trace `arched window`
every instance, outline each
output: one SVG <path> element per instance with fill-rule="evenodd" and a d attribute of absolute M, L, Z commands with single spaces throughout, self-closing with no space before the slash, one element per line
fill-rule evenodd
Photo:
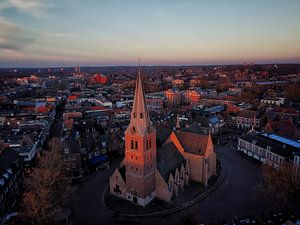
<path fill-rule="evenodd" d="M 148 141 L 147 139 L 146 141 L 146 149 L 148 149 L 149 148 Z"/>
<path fill-rule="evenodd" d="M 152 145 L 151 140 L 151 139 L 149 139 L 149 148 L 151 148 L 151 143 Z"/>
<path fill-rule="evenodd" d="M 143 113 L 140 113 L 140 119 L 144 118 L 143 117 Z"/>
<path fill-rule="evenodd" d="M 131 140 L 131 149 L 134 149 L 134 142 L 135 141 Z"/>
<path fill-rule="evenodd" d="M 135 149 L 138 149 L 138 143 L 139 142 L 135 141 Z"/>

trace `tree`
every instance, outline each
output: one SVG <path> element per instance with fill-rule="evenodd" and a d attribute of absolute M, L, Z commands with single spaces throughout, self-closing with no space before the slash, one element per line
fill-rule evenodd
<path fill-rule="evenodd" d="M 36 168 L 34 168 L 25 180 L 25 190 L 22 201 L 22 208 L 21 212 L 27 220 L 34 224 L 41 224 L 45 225 L 50 224 L 54 224 L 55 213 L 62 207 L 66 206 L 69 202 L 72 191 L 70 186 L 66 178 L 65 165 L 64 166 L 62 146 L 59 138 L 55 137 L 50 140 L 48 150 L 45 150 L 43 155 L 40 159 Z"/>
<path fill-rule="evenodd" d="M 286 89 L 286 98 L 288 102 L 300 102 L 300 84 L 294 84 L 292 85 L 288 85 Z"/>
<path fill-rule="evenodd" d="M 261 188 L 261 194 L 268 200 L 274 205 L 286 206 L 288 200 L 294 197 L 299 194 L 300 188 L 299 184 L 293 179 L 294 169 L 292 163 L 287 163 L 286 165 L 278 169 L 268 166 L 264 165 L 262 169 L 263 181 Z"/>

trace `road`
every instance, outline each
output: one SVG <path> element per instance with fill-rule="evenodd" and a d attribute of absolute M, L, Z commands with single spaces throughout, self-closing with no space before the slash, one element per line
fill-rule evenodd
<path fill-rule="evenodd" d="M 267 215 L 271 209 L 266 205 L 258 193 L 258 185 L 262 182 L 261 171 L 261 167 L 259 163 L 233 150 L 227 146 L 216 145 L 215 149 L 219 158 L 222 162 L 223 166 L 227 173 L 226 178 L 219 188 L 207 198 L 191 207 L 175 214 L 162 218 L 160 217 L 131 220 L 113 218 L 104 207 L 102 203 L 102 194 L 108 182 L 109 177 L 118 163 L 113 163 L 110 170 L 98 171 L 88 176 L 85 182 L 79 186 L 77 198 L 74 202 L 74 218 L 75 224 L 79 225 L 83 224 L 88 225 L 111 224 L 158 224 L 163 222 L 163 224 L 179 224 L 180 220 L 188 215 L 192 215 L 196 218 L 197 222 L 209 222 L 221 219 L 232 218 L 236 216 L 261 215 L 264 211 Z"/>

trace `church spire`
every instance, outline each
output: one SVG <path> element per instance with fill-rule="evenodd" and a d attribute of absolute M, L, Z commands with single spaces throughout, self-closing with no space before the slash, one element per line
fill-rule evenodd
<path fill-rule="evenodd" d="M 135 90 L 133 106 L 132 108 L 131 115 L 130 123 L 125 133 L 131 132 L 132 133 L 136 133 L 142 136 L 144 136 L 152 129 L 154 129 L 152 125 L 151 124 L 149 114 L 146 103 L 145 96 L 144 88 L 141 74 L 140 59 L 139 61 L 139 65 L 136 83 Z"/>

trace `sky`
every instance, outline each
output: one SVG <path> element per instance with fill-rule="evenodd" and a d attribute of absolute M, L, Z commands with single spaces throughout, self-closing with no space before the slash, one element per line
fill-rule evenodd
<path fill-rule="evenodd" d="M 0 67 L 44 67 L 77 66 L 136 65 L 140 56 L 143 65 L 179 65 L 232 64 L 249 62 L 258 63 L 300 63 L 300 0 L 147 0 L 0 0 Z"/>

